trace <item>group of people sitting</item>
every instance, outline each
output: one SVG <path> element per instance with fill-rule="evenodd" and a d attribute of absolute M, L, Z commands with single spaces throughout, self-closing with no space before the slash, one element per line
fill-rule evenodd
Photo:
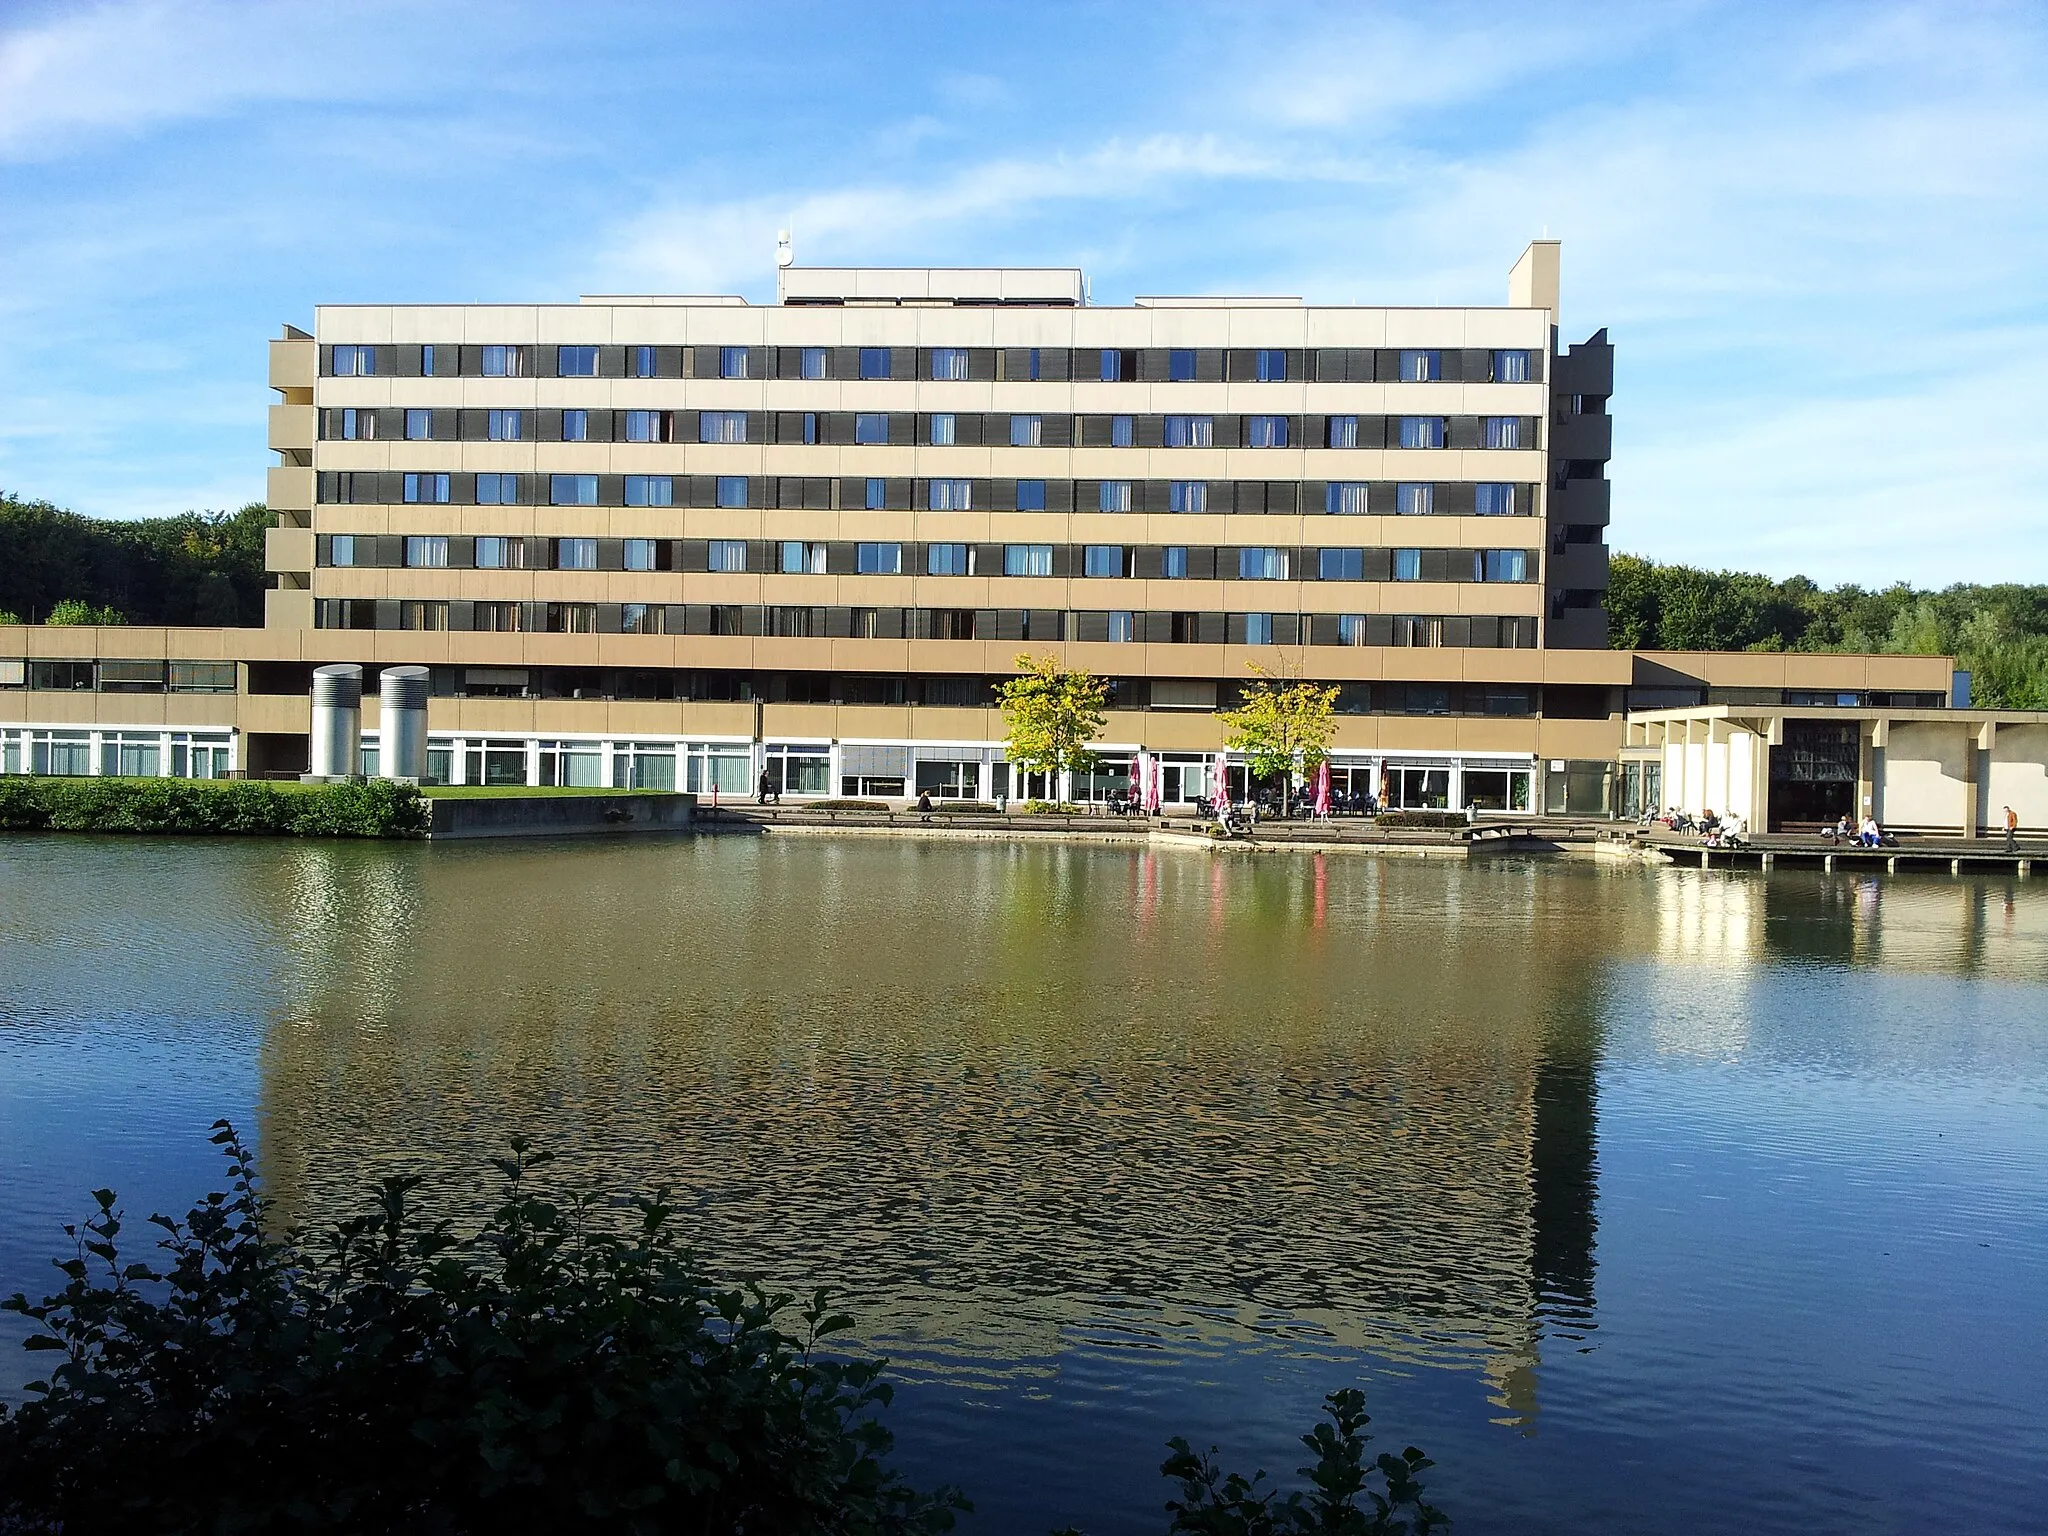
<path fill-rule="evenodd" d="M 1887 839 L 1875 817 L 1866 815 L 1858 825 L 1853 826 L 1847 814 L 1841 814 L 1833 825 L 1822 829 L 1821 835 L 1824 840 L 1845 845 L 1873 848 L 1883 846 Z"/>
<path fill-rule="evenodd" d="M 1746 821 L 1739 813 L 1731 812 L 1723 818 L 1710 808 L 1703 811 L 1698 823 L 1698 828 L 1702 845 L 1708 847 L 1740 847 L 1749 844 Z"/>

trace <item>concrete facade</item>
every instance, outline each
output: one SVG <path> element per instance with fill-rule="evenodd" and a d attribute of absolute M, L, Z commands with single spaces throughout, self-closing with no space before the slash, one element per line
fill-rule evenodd
<path fill-rule="evenodd" d="M 1622 758 L 1625 780 L 1655 766 L 1658 787 L 1652 804 L 1699 813 L 1738 811 L 1756 828 L 1775 830 L 1847 816 L 1854 822 L 1873 815 L 1887 830 L 1977 836 L 2002 833 L 2005 807 L 2011 806 L 2023 827 L 2036 832 L 2048 826 L 2048 714 L 2021 711 L 1834 708 L 1827 711 L 1713 707 L 1633 713 L 1626 722 Z M 1834 752 L 1801 752 L 1801 732 L 1834 732 Z"/>

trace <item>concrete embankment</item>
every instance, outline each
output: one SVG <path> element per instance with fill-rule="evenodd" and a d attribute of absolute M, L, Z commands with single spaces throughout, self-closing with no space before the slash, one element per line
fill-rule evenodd
<path fill-rule="evenodd" d="M 435 796 L 430 798 L 431 820 L 428 835 L 431 840 L 609 835 L 688 832 L 695 826 L 695 797 L 684 793 L 621 793 L 601 795 L 552 795 L 467 797 Z"/>

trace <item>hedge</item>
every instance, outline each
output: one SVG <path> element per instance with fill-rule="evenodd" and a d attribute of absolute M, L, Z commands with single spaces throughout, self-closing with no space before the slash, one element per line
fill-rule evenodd
<path fill-rule="evenodd" d="M 393 838 L 425 835 L 430 812 L 417 787 L 385 779 L 306 786 L 250 780 L 209 781 L 160 778 L 55 778 L 0 776 L 0 830 L 43 830 L 64 832 Z"/>
<path fill-rule="evenodd" d="M 1451 830 L 1466 827 L 1469 820 L 1464 813 L 1456 811 L 1426 810 L 1381 812 L 1374 820 L 1374 825 L 1380 829 Z"/>

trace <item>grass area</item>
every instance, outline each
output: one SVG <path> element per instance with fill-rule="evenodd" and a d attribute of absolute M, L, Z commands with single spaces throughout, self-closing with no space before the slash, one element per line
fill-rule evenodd
<path fill-rule="evenodd" d="M 613 789 L 600 787 L 549 787 L 462 785 L 422 786 L 422 793 L 430 798 L 443 799 L 578 797 L 666 793 L 662 791 Z"/>

